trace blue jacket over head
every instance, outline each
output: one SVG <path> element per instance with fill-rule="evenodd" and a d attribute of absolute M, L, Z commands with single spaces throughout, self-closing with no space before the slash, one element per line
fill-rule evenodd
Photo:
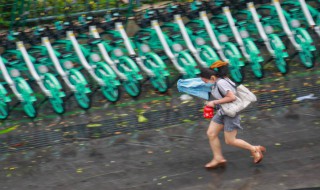
<path fill-rule="evenodd" d="M 177 83 L 177 87 L 179 92 L 183 92 L 206 100 L 209 100 L 213 84 L 203 82 L 201 79 L 202 78 L 193 78 L 189 79 L 179 79 Z"/>

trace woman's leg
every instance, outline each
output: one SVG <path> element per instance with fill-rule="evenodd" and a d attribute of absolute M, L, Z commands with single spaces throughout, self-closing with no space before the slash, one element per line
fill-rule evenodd
<path fill-rule="evenodd" d="M 237 133 L 237 130 L 232 130 L 234 131 L 226 131 L 224 132 L 225 140 L 226 144 L 249 150 L 250 150 L 254 158 L 254 163 L 259 163 L 262 159 L 263 157 L 262 152 L 266 151 L 265 150 L 265 148 L 261 146 L 254 146 L 245 141 L 241 139 L 237 139 L 236 137 Z"/>
<path fill-rule="evenodd" d="M 237 139 L 236 137 L 237 133 L 237 130 L 232 130 L 234 131 L 226 131 L 224 132 L 225 140 L 226 144 L 234 146 L 245 149 L 252 151 L 254 150 L 254 146 L 241 139 Z"/>
<path fill-rule="evenodd" d="M 219 132 L 223 129 L 223 125 L 219 124 L 215 122 L 211 121 L 209 127 L 207 131 L 207 137 L 208 135 L 210 145 L 213 153 L 213 157 L 212 161 L 207 164 L 206 163 L 206 167 L 211 167 L 221 162 L 225 162 L 226 161 L 223 156 L 222 154 L 220 141 L 218 137 Z"/>

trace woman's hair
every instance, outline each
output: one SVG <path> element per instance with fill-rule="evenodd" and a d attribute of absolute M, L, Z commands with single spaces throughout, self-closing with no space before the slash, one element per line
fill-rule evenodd
<path fill-rule="evenodd" d="M 219 61 L 214 62 L 209 68 L 201 68 L 200 71 L 200 77 L 208 79 L 210 79 L 213 75 L 217 77 L 222 78 L 226 77 L 229 71 L 228 64 L 229 63 L 225 62 L 219 60 Z"/>

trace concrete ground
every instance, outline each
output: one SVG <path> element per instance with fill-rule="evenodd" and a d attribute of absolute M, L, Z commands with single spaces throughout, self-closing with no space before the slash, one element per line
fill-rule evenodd
<path fill-rule="evenodd" d="M 243 114 L 242 123 L 245 129 L 239 132 L 239 138 L 243 138 L 249 142 L 266 146 L 267 152 L 263 161 L 257 165 L 253 164 L 249 152 L 233 147 L 228 146 L 223 143 L 223 137 L 221 133 L 222 148 L 228 163 L 227 168 L 208 171 L 202 166 L 212 158 L 206 135 L 208 120 L 201 119 L 153 130 L 146 130 L 97 139 L 76 140 L 71 143 L 56 145 L 10 153 L 2 154 L 0 166 L 1 172 L 0 177 L 1 189 L 23 189 L 27 190 L 58 189 L 68 190 L 105 189 L 113 190 L 118 189 L 179 189 L 183 190 L 204 189 L 292 189 L 316 187 L 320 188 L 320 145 L 319 141 L 320 135 L 320 122 L 319 103 L 314 101 L 306 103 L 294 105 L 284 108 L 277 108 L 270 110 L 262 110 L 253 117 L 251 111 Z"/>

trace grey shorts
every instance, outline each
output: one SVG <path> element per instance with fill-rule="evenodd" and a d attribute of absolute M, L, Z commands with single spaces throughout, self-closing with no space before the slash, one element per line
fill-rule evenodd
<path fill-rule="evenodd" d="M 223 115 L 219 113 L 216 113 L 212 119 L 212 121 L 219 124 L 224 125 L 224 131 L 230 131 L 228 132 L 239 129 L 243 129 L 240 124 L 241 118 L 240 120 L 240 115 L 236 115 L 235 117 L 230 117 L 226 115 Z"/>

